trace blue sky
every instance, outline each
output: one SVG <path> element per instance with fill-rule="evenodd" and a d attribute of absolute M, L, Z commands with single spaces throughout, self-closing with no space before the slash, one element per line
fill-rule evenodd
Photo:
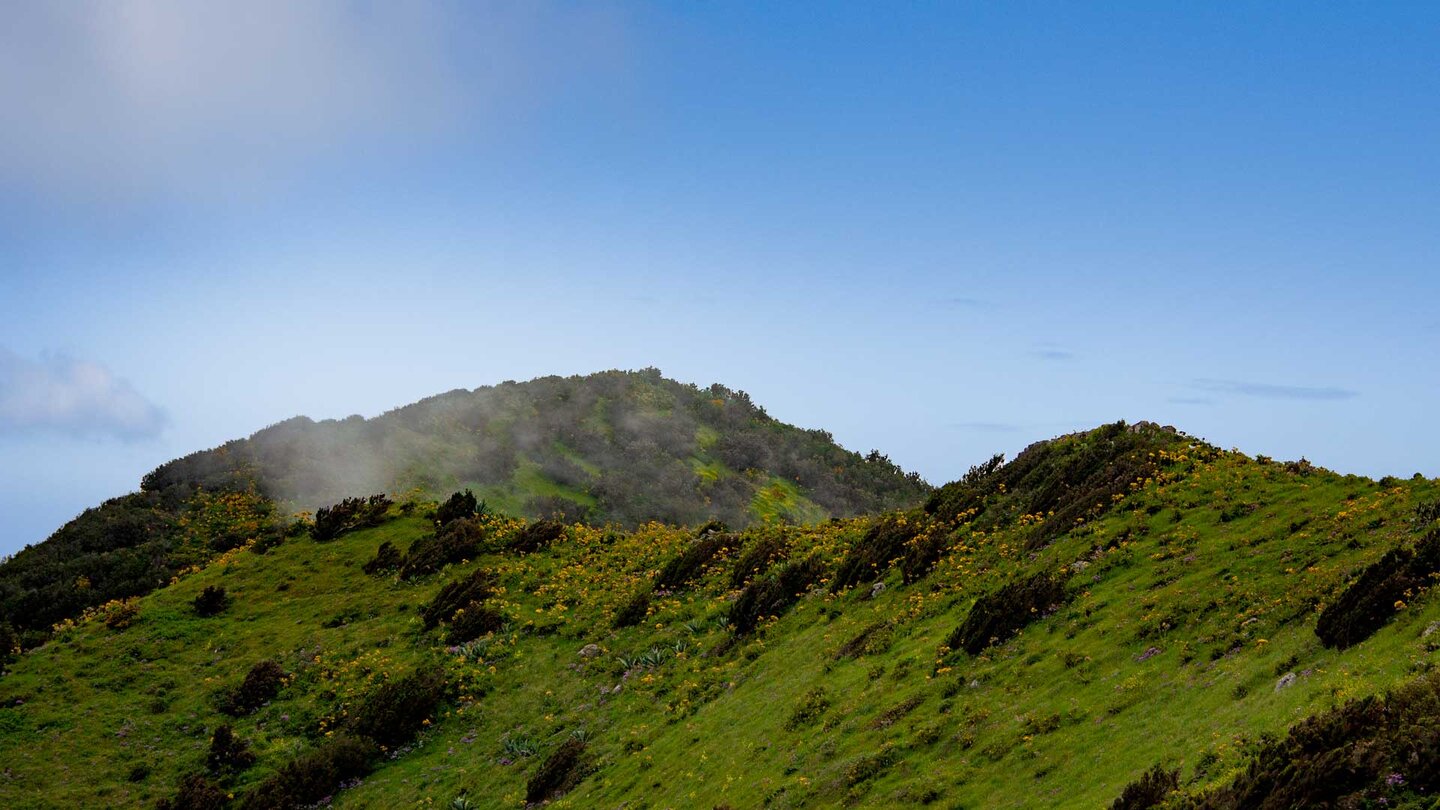
<path fill-rule="evenodd" d="M 1167 421 L 1219 444 L 1369 475 L 1440 475 L 1436 376 L 1440 326 L 1440 6 L 1426 3 L 467 4 L 84 2 L 7 5 L 0 36 L 0 498 L 0 553 L 37 541 L 83 508 L 131 489 L 156 464 L 292 416 L 373 415 L 433 393 L 534 376 L 656 366 L 679 380 L 744 388 L 779 419 L 830 430 L 849 448 L 877 448 L 938 484 L 997 451 L 1118 418 Z"/>

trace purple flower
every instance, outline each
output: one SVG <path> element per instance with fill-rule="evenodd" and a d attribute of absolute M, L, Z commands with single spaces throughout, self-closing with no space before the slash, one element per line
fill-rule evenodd
<path fill-rule="evenodd" d="M 1386 777 L 1385 782 L 1386 786 L 1395 787 L 1402 786 L 1407 782 L 1401 773 L 1391 773 Z"/>

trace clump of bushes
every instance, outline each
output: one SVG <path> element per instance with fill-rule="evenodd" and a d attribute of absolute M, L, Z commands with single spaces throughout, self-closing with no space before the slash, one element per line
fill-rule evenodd
<path fill-rule="evenodd" d="M 461 609 L 452 617 L 446 639 L 448 644 L 459 645 L 482 637 L 490 633 L 502 630 L 507 620 L 505 615 L 494 609 L 484 605 L 472 602 L 466 607 Z"/>
<path fill-rule="evenodd" d="M 949 534 L 935 527 L 930 531 L 921 533 L 906 544 L 904 555 L 901 561 L 903 584 L 910 585 L 921 580 L 930 573 L 949 547 Z"/>
<path fill-rule="evenodd" d="M 478 569 L 466 578 L 450 582 L 444 586 L 422 612 L 422 618 L 425 629 L 429 630 L 441 623 L 450 620 L 456 613 L 470 604 L 483 602 L 493 594 L 495 579 L 492 573 L 483 569 Z"/>
<path fill-rule="evenodd" d="M 1126 786 L 1119 797 L 1112 803 L 1111 810 L 1146 810 L 1161 805 L 1168 795 L 1179 789 L 1179 770 L 1167 770 L 1157 764 L 1135 781 Z"/>
<path fill-rule="evenodd" d="M 412 544 L 400 569 L 400 578 L 408 580 L 438 571 L 446 565 L 472 558 L 482 550 L 482 544 L 489 538 L 489 529 L 483 518 L 475 517 L 454 521 L 432 535 L 422 536 Z"/>
<path fill-rule="evenodd" d="M 882 620 L 869 624 L 839 648 L 835 655 L 836 660 L 851 659 L 883 652 L 888 649 L 893 639 L 893 626 L 888 620 Z"/>
<path fill-rule="evenodd" d="M 707 565 L 718 556 L 727 551 L 736 548 L 739 544 L 737 536 L 719 531 L 706 532 L 677 556 L 667 562 L 655 579 L 655 587 L 664 590 L 678 590 L 688 585 L 700 576 Z"/>
<path fill-rule="evenodd" d="M 106 605 L 103 615 L 103 623 L 112 630 L 123 630 L 132 625 L 139 615 L 139 601 L 137 597 L 128 599 L 112 601 Z"/>
<path fill-rule="evenodd" d="M 730 624 L 737 635 L 745 635 L 752 632 L 768 617 L 780 615 L 814 585 L 824 577 L 826 570 L 823 562 L 818 555 L 812 555 L 802 561 L 788 563 L 773 573 L 754 581 L 743 590 L 732 605 L 729 614 Z"/>
<path fill-rule="evenodd" d="M 314 804 L 332 794 L 342 782 L 365 776 L 371 769 L 379 753 L 376 744 L 370 740 L 346 734 L 340 734 L 328 739 L 320 746 L 294 759 L 260 784 L 246 796 L 241 806 L 243 810 L 275 810 L 279 808 L 295 808 Z"/>
<path fill-rule="evenodd" d="M 368 694 L 350 716 L 348 727 L 352 734 L 370 739 L 384 746 L 391 747 L 407 742 L 419 731 L 444 699 L 447 690 L 442 671 L 437 667 L 427 666 L 403 677 L 387 681 Z"/>
<path fill-rule="evenodd" d="M 634 594 L 618 611 L 613 621 L 613 625 L 617 630 L 638 625 L 647 617 L 652 597 L 652 590 L 647 584 Z"/>
<path fill-rule="evenodd" d="M 532 553 L 548 547 L 551 543 L 563 536 L 564 528 L 562 524 L 548 520 L 540 520 L 528 524 L 515 536 L 510 545 L 510 550 L 522 553 Z"/>
<path fill-rule="evenodd" d="M 978 599 L 962 623 L 948 638 L 946 645 L 953 650 L 963 650 L 973 655 L 979 653 L 989 646 L 1009 639 L 1030 623 L 1042 617 L 1064 602 L 1067 596 L 1064 578 L 1049 572 L 1043 572 L 1006 585 L 994 592 L 983 595 Z"/>
<path fill-rule="evenodd" d="M 390 541 L 383 541 L 378 548 L 375 556 L 363 565 L 362 570 L 369 575 L 375 575 L 398 570 L 404 563 L 404 555 Z"/>
<path fill-rule="evenodd" d="M 318 541 L 332 540 L 348 532 L 377 525 L 383 522 L 392 503 L 388 497 L 382 494 L 377 494 L 364 498 L 347 498 L 337 504 L 317 510 L 311 532 L 312 537 Z"/>
<path fill-rule="evenodd" d="M 215 782 L 205 774 L 190 774 L 183 779 L 174 798 L 161 799 L 156 806 L 158 810 L 220 810 L 226 806 L 228 799 L 226 792 Z"/>
<path fill-rule="evenodd" d="M 436 509 L 436 522 L 442 527 L 457 520 L 470 518 L 476 515 L 480 508 L 476 498 L 471 490 L 467 489 L 462 492 L 454 493 Z"/>
<path fill-rule="evenodd" d="M 858 757 L 849 763 L 844 770 L 843 778 L 846 785 L 852 787 L 870 780 L 882 774 L 899 760 L 898 752 L 892 743 L 886 742 L 878 751 Z"/>
<path fill-rule="evenodd" d="M 237 772 L 246 769 L 255 762 L 256 756 L 249 749 L 248 743 L 235 735 L 233 728 L 227 724 L 221 724 L 213 733 L 207 757 L 207 766 L 214 772 L 228 771 Z"/>
<path fill-rule="evenodd" d="M 202 617 L 210 617 L 218 614 L 226 608 L 230 602 L 225 587 L 213 586 L 206 586 L 198 596 L 193 600 L 192 605 L 196 614 Z"/>
<path fill-rule="evenodd" d="M 221 712 L 234 716 L 242 716 L 252 713 L 277 695 L 285 683 L 287 675 L 277 662 L 267 659 L 254 664 L 240 685 L 222 696 L 219 708 Z"/>
<path fill-rule="evenodd" d="M 766 535 L 752 542 L 744 548 L 732 570 L 730 585 L 733 589 L 742 588 L 755 577 L 765 573 L 775 563 L 787 558 L 790 546 L 782 536 Z"/>
<path fill-rule="evenodd" d="M 923 529 L 923 521 L 901 514 L 885 516 L 871 526 L 849 551 L 840 564 L 830 584 L 831 593 L 837 593 L 858 583 L 872 581 L 883 575 L 895 561 L 904 555 L 906 544 Z"/>
<path fill-rule="evenodd" d="M 527 782 L 526 799 L 530 804 L 538 803 L 567 792 L 575 787 L 591 770 L 585 756 L 587 745 L 582 739 L 572 736 L 551 753 Z"/>
<path fill-rule="evenodd" d="M 793 731 L 813 725 L 828 711 L 833 702 L 824 686 L 817 686 L 808 690 L 793 709 L 784 726 L 786 730 Z"/>
<path fill-rule="evenodd" d="M 1314 631 L 1326 647 L 1343 649 L 1365 640 L 1378 630 L 1411 598 L 1433 583 L 1435 575 L 1440 572 L 1440 530 L 1427 535 L 1414 549 L 1403 547 L 1393 549 L 1365 569 L 1355 581 L 1321 612 Z"/>

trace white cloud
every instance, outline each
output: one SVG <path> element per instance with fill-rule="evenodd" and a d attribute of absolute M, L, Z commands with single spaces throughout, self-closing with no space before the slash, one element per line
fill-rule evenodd
<path fill-rule="evenodd" d="M 186 2 L 178 0 L 94 0 L 75 2 L 8 5 L 0 38 L 0 181 L 62 199 L 165 194 L 184 197 L 232 195 L 282 179 L 297 166 L 352 148 L 381 159 L 388 148 L 421 148 L 437 139 L 480 136 L 570 81 L 591 80 L 615 63 L 621 39 L 619 21 L 605 12 L 558 10 L 544 2 L 451 4 L 265 0 Z"/>
<path fill-rule="evenodd" d="M 61 433 L 79 436 L 106 436 L 130 440 L 156 436 L 165 425 L 165 417 L 162 411 L 136 391 L 130 384 L 99 364 L 60 356 L 52 356 L 33 362 L 0 347 L 0 432 L 34 433 L 39 432 Z"/>

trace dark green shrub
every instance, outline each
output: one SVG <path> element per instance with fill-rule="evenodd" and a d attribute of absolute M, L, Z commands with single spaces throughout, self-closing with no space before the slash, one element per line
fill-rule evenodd
<path fill-rule="evenodd" d="M 839 648 L 834 656 L 837 660 L 858 658 L 863 655 L 878 654 L 888 649 L 893 639 L 893 626 L 888 620 L 880 620 L 868 625 Z"/>
<path fill-rule="evenodd" d="M 185 777 L 182 781 L 176 795 L 172 798 L 160 800 L 156 806 L 158 810 L 220 810 L 227 806 L 228 798 L 226 792 L 216 783 L 205 774 L 192 774 Z"/>
<path fill-rule="evenodd" d="M 408 742 L 434 713 L 447 694 L 443 673 L 438 667 L 426 666 L 409 675 L 385 682 L 369 693 L 351 714 L 348 729 L 353 734 L 370 739 L 384 746 L 391 747 Z"/>
<path fill-rule="evenodd" d="M 553 542 L 563 536 L 564 528 L 562 524 L 547 520 L 540 520 L 527 524 L 510 543 L 510 550 L 522 553 L 532 553 L 547 547 Z"/>
<path fill-rule="evenodd" d="M 203 590 L 192 602 L 193 608 L 197 615 L 204 617 L 208 617 L 216 615 L 223 611 L 228 605 L 230 600 L 224 587 L 206 586 Z"/>
<path fill-rule="evenodd" d="M 1435 531 L 1423 539 L 1413 550 L 1405 547 L 1394 548 L 1365 569 L 1356 580 L 1322 611 L 1317 621 L 1315 632 L 1325 646 L 1342 649 L 1364 641 L 1386 624 L 1405 602 L 1430 586 L 1440 569 L 1440 531 Z"/>
<path fill-rule="evenodd" d="M 447 583 L 424 609 L 421 616 L 426 630 L 431 629 L 441 623 L 450 620 L 456 612 L 470 604 L 483 602 L 493 594 L 495 579 L 491 573 L 483 569 L 477 569 L 464 579 Z"/>
<path fill-rule="evenodd" d="M 233 716 L 240 716 L 250 714 L 275 697 L 284 685 L 287 676 L 283 669 L 274 660 L 262 660 L 254 665 L 247 674 L 242 683 L 222 696 L 219 707 L 220 711 Z"/>
<path fill-rule="evenodd" d="M 892 743 L 887 742 L 876 752 L 858 757 L 847 765 L 844 770 L 843 778 L 846 785 L 852 787 L 874 778 L 882 774 L 897 762 L 899 758 L 898 753 Z"/>
<path fill-rule="evenodd" d="M 870 582 L 884 575 L 894 561 L 904 556 L 906 543 L 918 534 L 924 527 L 920 519 L 900 514 L 885 516 L 874 523 L 849 551 L 840 564 L 830 584 L 831 593 L 836 593 L 862 582 Z"/>
<path fill-rule="evenodd" d="M 585 759 L 586 743 L 573 735 L 551 753 L 527 782 L 526 802 L 538 803 L 555 797 L 571 790 L 592 770 Z"/>
<path fill-rule="evenodd" d="M 473 517 L 477 512 L 477 499 L 471 490 L 467 489 L 462 492 L 457 492 L 453 494 L 436 509 L 436 522 L 443 527 L 456 520 Z"/>
<path fill-rule="evenodd" d="M 732 571 L 730 586 L 734 589 L 742 588 L 755 577 L 765 573 L 775 563 L 786 559 L 789 551 L 789 544 L 782 536 L 766 535 L 750 543 L 744 547 Z"/>
<path fill-rule="evenodd" d="M 404 564 L 404 555 L 390 541 L 383 541 L 378 548 L 375 556 L 363 565 L 362 570 L 369 575 L 374 575 L 396 571 Z"/>
<path fill-rule="evenodd" d="M 294 759 L 260 784 L 245 797 L 241 807 L 245 810 L 289 810 L 313 804 L 330 795 L 345 781 L 361 777 L 369 773 L 379 753 L 374 741 L 341 733 L 327 740 L 320 746 Z"/>
<path fill-rule="evenodd" d="M 316 511 L 314 523 L 310 530 L 312 537 L 318 541 L 332 540 L 347 532 L 378 525 L 383 522 L 392 503 L 388 497 L 381 493 L 364 498 L 349 498 L 329 507 L 322 507 Z"/>
<path fill-rule="evenodd" d="M 784 724 L 784 728 L 789 731 L 795 731 L 812 725 L 816 722 L 828 711 L 832 704 L 832 700 L 823 686 L 816 686 L 808 690 L 793 709 L 789 717 Z"/>
<path fill-rule="evenodd" d="M 214 729 L 207 758 L 207 765 L 213 772 L 228 771 L 237 772 L 249 767 L 257 759 L 249 749 L 248 743 L 235 735 L 232 727 L 226 723 Z"/>
<path fill-rule="evenodd" d="M 948 549 L 950 540 L 948 533 L 933 529 L 930 533 L 921 535 L 907 544 L 901 563 L 902 576 L 904 584 L 911 585 L 927 576 Z"/>
<path fill-rule="evenodd" d="M 963 650 L 971 654 L 977 654 L 989 646 L 1009 639 L 1030 623 L 1043 617 L 1065 601 L 1067 597 L 1064 578 L 1047 572 L 1043 572 L 1006 585 L 994 592 L 983 595 L 978 599 L 962 623 L 947 640 L 946 645 L 953 650 Z"/>
<path fill-rule="evenodd" d="M 753 582 L 744 589 L 731 606 L 729 614 L 730 624 L 736 635 L 745 635 L 752 632 L 767 618 L 780 615 L 824 577 L 826 569 L 818 555 L 813 555 L 802 561 L 788 563 L 775 572 Z"/>
<path fill-rule="evenodd" d="M 1111 804 L 1111 810 L 1146 810 L 1160 805 L 1168 795 L 1179 788 L 1179 770 L 1167 770 L 1157 764 L 1138 779 L 1125 787 L 1120 796 Z"/>
<path fill-rule="evenodd" d="M 493 632 L 499 632 L 505 625 L 507 617 L 498 611 L 477 603 L 472 603 L 453 615 L 446 637 L 447 643 L 453 645 L 462 644 L 482 637 Z"/>
<path fill-rule="evenodd" d="M 613 621 L 613 625 L 616 629 L 620 629 L 637 625 L 644 621 L 648 614 L 652 596 L 652 590 L 647 584 L 634 594 L 618 611 Z"/>
<path fill-rule="evenodd" d="M 726 551 L 738 547 L 739 541 L 735 535 L 719 532 L 709 532 L 690 544 L 681 554 L 667 562 L 656 577 L 655 584 L 656 589 L 673 591 L 683 588 L 699 577 L 712 560 Z"/>
<path fill-rule="evenodd" d="M 406 580 L 437 572 L 447 565 L 473 558 L 482 551 L 483 546 L 489 540 L 489 529 L 484 519 L 479 517 L 454 521 L 434 534 L 423 536 L 413 542 L 400 569 L 400 577 Z"/>

